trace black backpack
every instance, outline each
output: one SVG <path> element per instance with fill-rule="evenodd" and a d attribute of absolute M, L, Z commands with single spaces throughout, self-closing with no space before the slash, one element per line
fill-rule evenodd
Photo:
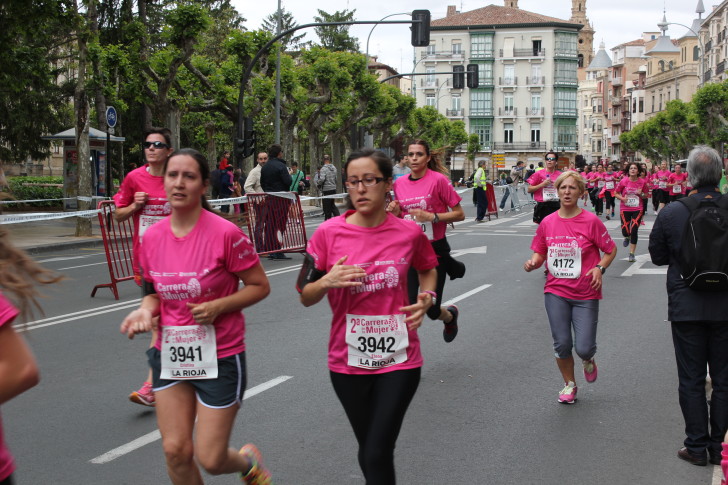
<path fill-rule="evenodd" d="M 211 172 L 210 177 L 211 184 L 213 188 L 219 191 L 221 183 L 220 182 L 221 175 L 224 171 L 219 169 L 218 167 Z"/>
<path fill-rule="evenodd" d="M 700 200 L 693 197 L 686 197 L 677 200 L 686 206 L 690 212 L 688 223 L 684 230 L 681 241 L 680 256 L 681 277 L 691 289 L 702 291 L 728 291 L 728 196 L 719 196 Z"/>

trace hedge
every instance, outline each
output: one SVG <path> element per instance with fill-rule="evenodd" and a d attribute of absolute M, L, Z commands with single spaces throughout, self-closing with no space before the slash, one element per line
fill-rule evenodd
<path fill-rule="evenodd" d="M 25 176 L 21 177 L 8 177 L 11 197 L 16 200 L 61 199 L 63 196 L 63 180 L 62 176 Z M 11 210 L 26 207 L 63 208 L 63 200 L 49 200 L 46 202 L 35 202 L 24 204 L 3 204 L 5 210 Z M 62 184 L 59 187 L 35 185 L 23 185 L 26 184 Z"/>

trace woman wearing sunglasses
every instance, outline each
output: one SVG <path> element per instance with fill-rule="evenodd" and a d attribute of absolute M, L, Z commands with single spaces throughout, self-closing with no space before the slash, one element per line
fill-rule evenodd
<path fill-rule="evenodd" d="M 345 183 L 353 209 L 322 224 L 308 242 L 307 254 L 297 284 L 304 307 L 314 305 L 327 296 L 333 313 L 329 344 L 328 364 L 333 387 L 347 415 L 359 445 L 358 459 L 366 484 L 395 484 L 394 448 L 407 409 L 418 387 L 422 362 L 417 332 L 426 312 L 434 303 L 437 259 L 425 235 L 418 226 L 386 212 L 386 198 L 392 186 L 393 162 L 383 153 L 369 148 L 350 154 L 344 167 Z M 413 305 L 409 303 L 407 289 L 410 269 L 415 271 L 417 282 L 422 289 Z"/>
<path fill-rule="evenodd" d="M 170 130 L 166 128 L 152 128 L 146 133 L 143 148 L 147 163 L 141 167 L 130 172 L 125 177 L 117 194 L 113 197 L 116 207 L 113 218 L 120 222 L 132 217 L 134 225 L 132 263 L 135 282 L 141 287 L 142 279 L 138 258 L 144 234 L 148 228 L 171 213 L 171 208 L 165 193 L 163 177 L 164 164 L 173 151 Z M 128 397 L 133 402 L 147 406 L 154 406 L 155 399 L 151 383 L 151 369 L 146 380 L 139 390 L 132 392 Z M 151 347 L 155 344 L 158 332 L 154 328 L 152 332 Z"/>
<path fill-rule="evenodd" d="M 398 178 L 393 187 L 396 200 L 389 204 L 388 209 L 395 215 L 415 222 L 427 236 L 438 258 L 436 294 L 442 302 L 446 275 L 452 278 L 462 277 L 464 273 L 464 265 L 450 257 L 450 247 L 445 235 L 447 224 L 464 220 L 464 212 L 460 204 L 461 198 L 454 189 L 447 175 L 447 171 L 435 154 L 431 153 L 429 145 L 425 140 L 415 140 L 408 145 L 408 153 L 411 171 L 409 176 Z M 452 342 L 457 335 L 459 309 L 454 305 L 446 306 L 435 305 L 427 311 L 428 317 L 433 320 L 440 320 L 444 322 L 443 337 L 446 342 Z M 409 278 L 409 294 L 410 304 L 417 300 L 418 287 L 415 275 L 411 272 Z"/>
<path fill-rule="evenodd" d="M 559 200 L 554 183 L 557 178 L 561 173 L 556 167 L 557 159 L 557 154 L 551 150 L 545 156 L 545 169 L 537 171 L 527 180 L 528 186 L 528 193 L 532 193 L 536 203 L 533 216 L 533 221 L 538 224 L 548 215 L 557 211 L 560 206 Z"/>

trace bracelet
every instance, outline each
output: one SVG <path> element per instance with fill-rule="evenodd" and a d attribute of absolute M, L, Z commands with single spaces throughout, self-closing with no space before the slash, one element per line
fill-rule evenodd
<path fill-rule="evenodd" d="M 433 301 L 436 301 L 437 297 L 437 293 L 433 291 L 429 290 L 424 290 L 421 292 L 431 295 Z"/>

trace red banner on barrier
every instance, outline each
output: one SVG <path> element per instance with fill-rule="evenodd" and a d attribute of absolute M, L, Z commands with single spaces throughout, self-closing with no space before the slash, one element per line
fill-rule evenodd
<path fill-rule="evenodd" d="M 498 219 L 498 205 L 497 205 L 495 193 L 493 185 L 490 183 L 486 183 L 486 196 L 488 205 L 486 215 L 488 218 L 490 221 L 493 214 Z"/>

